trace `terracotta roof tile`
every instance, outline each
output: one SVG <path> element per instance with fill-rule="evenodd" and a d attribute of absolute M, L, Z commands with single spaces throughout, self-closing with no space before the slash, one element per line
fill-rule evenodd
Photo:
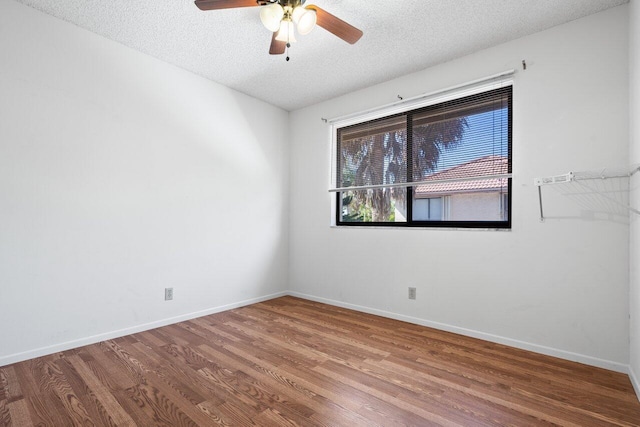
<path fill-rule="evenodd" d="M 434 180 L 448 180 L 508 173 L 508 160 L 505 156 L 489 155 L 433 174 L 426 178 L 425 181 Z M 470 192 L 494 190 L 507 187 L 508 178 L 494 178 L 492 179 L 438 183 L 421 185 L 416 187 L 416 197 L 427 197 L 437 194 L 446 194 L 460 192 Z"/>

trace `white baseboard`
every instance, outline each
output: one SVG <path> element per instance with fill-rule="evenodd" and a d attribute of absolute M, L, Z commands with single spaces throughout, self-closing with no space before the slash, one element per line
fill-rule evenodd
<path fill-rule="evenodd" d="M 629 367 L 629 371 L 628 374 L 637 396 L 640 401 L 640 383 L 639 379 L 635 374 L 633 368 Z"/>
<path fill-rule="evenodd" d="M 509 346 L 580 363 L 622 373 L 629 374 L 630 370 L 629 366 L 621 363 L 615 362 L 535 344 L 478 331 L 404 315 L 368 307 L 343 302 L 296 292 L 289 291 L 289 295 L 314 301 L 393 319 L 399 320 L 432 328 Z M 638 392 L 637 382 L 633 384 Z"/>
<path fill-rule="evenodd" d="M 0 357 L 0 366 L 3 366 L 55 353 L 160 327 L 261 302 L 288 295 L 345 308 L 420 325 L 518 348 L 619 372 L 628 374 L 640 399 L 640 382 L 628 365 L 575 353 L 521 341 L 473 330 L 414 317 L 344 302 L 291 291 L 284 291 L 276 293 L 173 317 L 118 330 L 104 333 L 66 342 Z"/>
<path fill-rule="evenodd" d="M 88 345 L 107 340 L 149 330 L 176 323 L 249 305 L 288 295 L 287 291 L 272 294 L 225 305 L 215 307 L 170 318 L 159 320 L 122 329 L 99 334 L 79 339 L 39 348 L 23 352 L 12 354 L 0 357 L 0 367 L 38 357 L 44 356 L 63 351 Z"/>

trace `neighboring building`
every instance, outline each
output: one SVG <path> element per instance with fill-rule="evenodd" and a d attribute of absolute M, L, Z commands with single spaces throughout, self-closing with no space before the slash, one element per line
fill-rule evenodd
<path fill-rule="evenodd" d="M 493 178 L 491 179 L 456 181 L 420 185 L 415 188 L 413 206 L 413 214 L 415 220 L 483 221 L 494 221 L 507 219 L 508 211 L 508 178 Z M 451 168 L 431 175 L 426 179 L 434 181 L 464 179 L 483 176 L 504 174 L 508 173 L 508 158 L 500 156 L 490 155 Z"/>

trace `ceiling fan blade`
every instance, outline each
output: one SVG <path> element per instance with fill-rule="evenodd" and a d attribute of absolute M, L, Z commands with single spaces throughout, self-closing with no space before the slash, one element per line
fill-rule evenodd
<path fill-rule="evenodd" d="M 269 53 L 272 55 L 275 55 L 284 54 L 286 46 L 286 42 L 277 40 L 276 39 L 277 32 L 273 32 Z"/>
<path fill-rule="evenodd" d="M 317 20 L 317 24 L 333 34 L 351 44 L 355 43 L 362 37 L 363 33 L 362 31 L 315 5 L 310 5 L 305 8 L 316 11 Z"/>
<path fill-rule="evenodd" d="M 199 9 L 204 10 L 213 10 L 231 8 L 258 6 L 261 2 L 254 0 L 196 0 L 195 4 Z"/>

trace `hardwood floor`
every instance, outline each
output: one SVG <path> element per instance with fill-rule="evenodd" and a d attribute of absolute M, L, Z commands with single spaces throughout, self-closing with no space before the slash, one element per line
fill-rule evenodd
<path fill-rule="evenodd" d="M 494 425 L 640 426 L 640 404 L 626 375 L 418 326 L 291 297 L 285 297 L 0 368 L 0 426 L 71 426 L 80 425 L 137 426 L 249 425 L 268 426 L 342 426 L 449 425 L 472 426 Z"/>

